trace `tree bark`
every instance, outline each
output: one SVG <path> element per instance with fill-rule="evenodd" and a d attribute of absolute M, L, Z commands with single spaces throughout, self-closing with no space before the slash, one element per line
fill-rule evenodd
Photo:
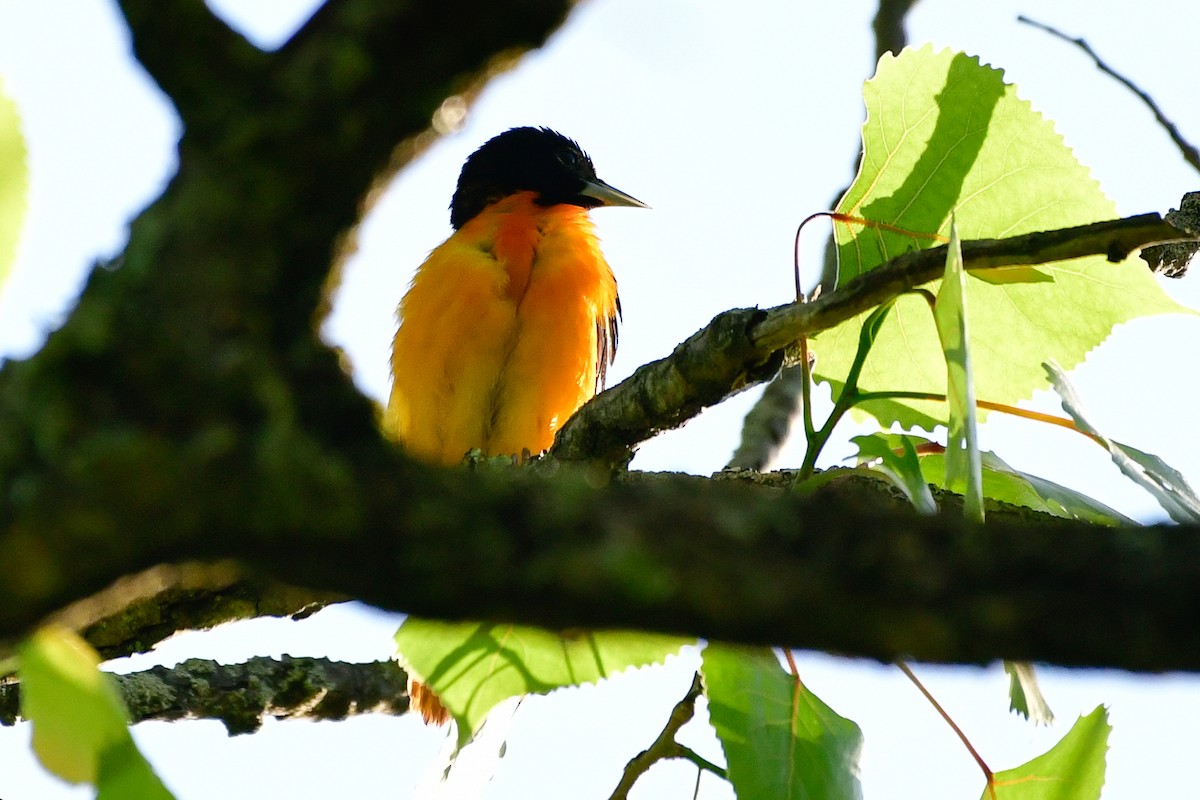
<path fill-rule="evenodd" d="M 135 221 L 124 257 L 95 269 L 72 316 L 35 357 L 0 369 L 0 638 L 16 639 L 57 610 L 123 577 L 165 563 L 236 561 L 251 579 L 271 578 L 430 617 L 483 618 L 564 627 L 630 627 L 870 656 L 977 663 L 1003 658 L 1148 670 L 1200 668 L 1200 640 L 1189 620 L 1200 601 L 1200 528 L 1117 530 L 1028 514 L 993 514 L 985 526 L 967 525 L 953 509 L 928 518 L 853 480 L 835 481 L 814 495 L 678 475 L 622 481 L 611 476 L 639 441 L 776 372 L 797 336 L 815 333 L 935 276 L 941 269 L 937 250 L 908 254 L 811 304 L 725 313 L 676 351 L 595 400 L 566 426 L 551 455 L 532 470 L 445 470 L 415 464 L 379 435 L 374 411 L 315 333 L 328 275 L 374 183 L 427 142 L 428 121 L 445 96 L 470 92 L 493 71 L 497 55 L 540 43 L 566 14 L 567 2 L 397 4 L 379 0 L 332 0 L 277 54 L 256 53 L 214 19 L 180 30 L 160 4 L 123 0 L 138 57 L 175 102 L 185 125 L 178 173 L 160 198 Z M 1039 263 L 1093 253 L 1125 254 L 1148 243 L 1190 237 L 1151 216 L 963 246 L 970 267 Z M 466 12 L 489 15 L 447 47 L 435 32 Z"/>

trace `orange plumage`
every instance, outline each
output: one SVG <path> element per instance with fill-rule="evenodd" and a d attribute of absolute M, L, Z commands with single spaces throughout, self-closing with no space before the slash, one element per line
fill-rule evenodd
<path fill-rule="evenodd" d="M 597 390 L 597 378 L 615 343 L 612 332 L 618 306 L 616 280 L 602 255 L 586 209 L 566 204 L 538 207 L 533 192 L 525 191 L 499 200 L 464 225 L 423 262 L 400 306 L 401 325 L 393 342 L 393 385 L 386 424 L 414 455 L 439 463 L 458 463 L 469 449 L 478 448 L 488 455 L 539 453 L 549 447 L 560 425 Z"/>
<path fill-rule="evenodd" d="M 472 155 L 464 166 L 450 209 L 455 232 L 422 263 L 399 307 L 400 324 L 392 345 L 393 385 L 384 425 L 413 455 L 438 464 L 455 464 L 476 447 L 486 455 L 521 456 L 547 450 L 560 426 L 602 386 L 606 370 L 615 352 L 619 305 L 615 278 L 600 250 L 587 209 L 603 205 L 643 206 L 640 202 L 598 179 L 591 161 L 575 142 L 547 128 L 516 128 L 492 139 Z M 444 722 L 449 714 L 429 688 L 410 680 L 410 703 L 429 722 Z"/>

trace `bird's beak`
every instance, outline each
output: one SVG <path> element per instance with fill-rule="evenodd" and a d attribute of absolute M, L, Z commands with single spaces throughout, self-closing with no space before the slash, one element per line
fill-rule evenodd
<path fill-rule="evenodd" d="M 598 179 L 586 181 L 580 195 L 586 196 L 599 201 L 598 205 L 605 206 L 619 206 L 649 208 L 646 204 Z"/>

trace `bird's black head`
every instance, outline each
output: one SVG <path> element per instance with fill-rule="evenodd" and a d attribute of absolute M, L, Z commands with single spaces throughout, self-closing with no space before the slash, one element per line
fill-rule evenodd
<path fill-rule="evenodd" d="M 494 202 L 518 192 L 532 191 L 537 193 L 537 203 L 542 205 L 571 204 L 586 208 L 608 205 L 645 206 L 641 202 L 597 179 L 593 162 L 574 140 L 547 128 L 522 127 L 509 130 L 489 140 L 471 155 L 464 165 L 450 206 L 452 226 L 457 229 Z"/>

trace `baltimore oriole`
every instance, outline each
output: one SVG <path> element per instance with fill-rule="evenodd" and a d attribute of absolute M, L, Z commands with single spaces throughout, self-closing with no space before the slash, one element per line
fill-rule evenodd
<path fill-rule="evenodd" d="M 415 456 L 439 464 L 455 464 L 476 447 L 486 455 L 522 456 L 547 450 L 560 426 L 604 385 L 606 371 L 615 355 L 620 309 L 615 278 L 603 256 L 587 211 L 598 206 L 646 206 L 598 178 L 591 160 L 576 142 L 548 128 L 522 127 L 508 130 L 485 143 L 465 161 L 450 207 L 453 234 L 429 254 L 400 303 L 392 356 L 393 385 L 385 421 L 386 428 Z M 410 682 L 411 703 L 428 720 L 444 721 L 446 712 L 424 686 Z"/>

